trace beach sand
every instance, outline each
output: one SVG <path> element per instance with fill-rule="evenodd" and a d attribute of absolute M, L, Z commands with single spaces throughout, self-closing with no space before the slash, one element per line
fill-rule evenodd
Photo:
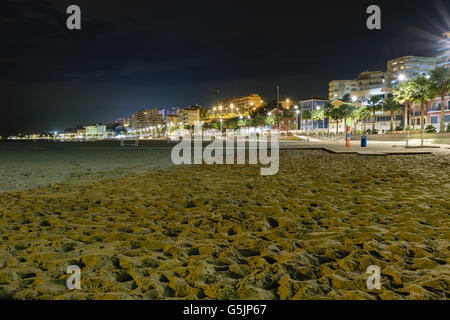
<path fill-rule="evenodd" d="M 445 155 L 370 157 L 351 155 L 335 155 L 320 151 L 280 151 L 280 173 L 272 177 L 262 177 L 258 166 L 236 165 L 213 166 L 201 165 L 122 173 L 115 171 L 100 177 L 81 176 L 77 179 L 22 191 L 10 191 L 0 193 L 0 297 L 17 299 L 450 299 L 450 201 L 450 157 Z M 68 265 L 78 265 L 81 269 L 81 290 L 69 291 L 66 286 Z M 381 268 L 381 290 L 368 290 L 366 268 L 375 264 Z"/>

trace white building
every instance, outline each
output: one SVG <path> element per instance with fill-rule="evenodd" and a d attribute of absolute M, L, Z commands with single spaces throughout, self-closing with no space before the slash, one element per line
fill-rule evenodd
<path fill-rule="evenodd" d="M 406 81 L 416 79 L 417 77 L 429 75 L 431 71 L 435 69 L 438 63 L 438 58 L 430 57 L 404 56 L 406 57 L 396 58 L 398 59 L 389 60 L 387 64 L 388 68 L 387 76 L 388 78 L 387 80 L 390 87 L 394 88 L 398 85 L 403 81 Z"/>
<path fill-rule="evenodd" d="M 443 38 L 438 42 L 440 46 L 438 50 L 439 53 L 437 57 L 439 60 L 438 66 L 450 67 L 450 31 L 449 31 L 443 34 Z"/>

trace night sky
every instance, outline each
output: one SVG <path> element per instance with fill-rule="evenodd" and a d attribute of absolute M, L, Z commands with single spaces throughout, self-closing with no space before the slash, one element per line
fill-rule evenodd
<path fill-rule="evenodd" d="M 214 103 L 216 90 L 220 90 L 223 98 L 254 93 L 260 93 L 265 100 L 274 99 L 276 92 L 275 86 L 280 84 L 281 96 L 296 100 L 313 96 L 328 97 L 328 82 L 333 79 L 353 79 L 364 70 L 386 70 L 386 60 L 406 55 L 436 56 L 436 43 L 442 32 L 450 29 L 450 1 L 408 1 L 404 0 L 372 1 L 347 0 L 343 1 L 230 1 L 178 1 L 50 0 L 2 0 L 0 6 L 1 49 L 0 54 L 0 135 L 58 130 L 80 124 L 107 123 L 121 117 L 125 117 L 144 107 L 183 107 L 195 104 L 210 106 Z M 366 28 L 366 8 L 371 4 L 378 4 L 382 10 L 382 30 L 372 32 Z M 72 4 L 80 5 L 82 12 L 82 31 L 71 31 L 66 28 L 66 8 Z"/>

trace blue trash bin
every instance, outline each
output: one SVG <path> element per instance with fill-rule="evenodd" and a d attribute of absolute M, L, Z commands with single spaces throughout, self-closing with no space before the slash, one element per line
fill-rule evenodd
<path fill-rule="evenodd" d="M 366 146 L 367 148 L 367 136 L 365 135 L 364 134 L 361 138 L 361 147 L 365 148 Z"/>

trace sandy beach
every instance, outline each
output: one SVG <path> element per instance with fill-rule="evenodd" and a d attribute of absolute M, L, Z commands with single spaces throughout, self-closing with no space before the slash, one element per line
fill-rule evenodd
<path fill-rule="evenodd" d="M 278 176 L 262 177 L 258 166 L 237 165 L 211 166 L 206 165 L 148 169 L 136 172 L 125 167 L 121 169 L 106 166 L 110 171 L 101 175 L 85 175 L 44 186 L 33 186 L 27 190 L 10 190 L 0 193 L 0 298 L 7 299 L 450 299 L 450 157 L 446 154 L 370 157 L 351 155 L 335 155 L 320 151 L 291 151 L 280 152 L 280 170 Z M 371 291 L 366 288 L 366 268 L 372 265 L 380 266 L 382 290 Z M 66 286 L 68 265 L 79 265 L 82 273 L 81 290 L 69 291 Z"/>

